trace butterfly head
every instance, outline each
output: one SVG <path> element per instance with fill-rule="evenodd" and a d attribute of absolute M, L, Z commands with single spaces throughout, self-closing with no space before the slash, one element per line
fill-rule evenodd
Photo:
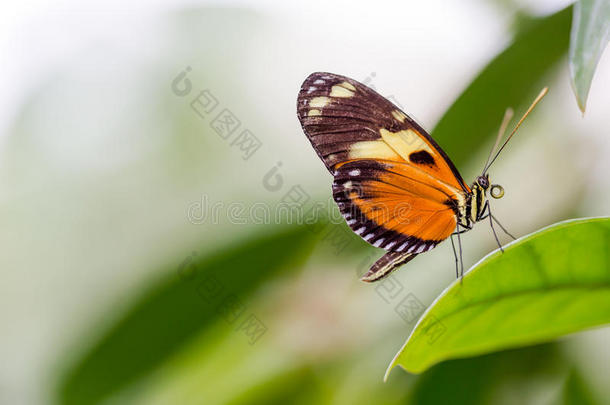
<path fill-rule="evenodd" d="M 494 198 L 501 198 L 504 193 L 502 186 L 495 184 L 491 184 L 488 174 L 484 174 L 477 177 L 473 183 L 471 188 L 472 192 L 468 209 L 466 215 L 469 221 L 476 222 L 482 220 L 485 216 L 487 203 L 486 203 L 488 192 Z"/>
<path fill-rule="evenodd" d="M 488 173 L 477 177 L 473 188 L 478 188 L 481 193 L 486 194 L 489 190 L 489 193 L 493 198 L 498 199 L 504 197 L 504 189 L 501 185 L 497 184 L 491 184 Z"/>
<path fill-rule="evenodd" d="M 482 188 L 482 191 L 486 192 L 489 188 L 490 184 L 489 177 L 487 174 L 483 174 L 485 175 L 478 176 L 476 180 L 476 184 Z"/>

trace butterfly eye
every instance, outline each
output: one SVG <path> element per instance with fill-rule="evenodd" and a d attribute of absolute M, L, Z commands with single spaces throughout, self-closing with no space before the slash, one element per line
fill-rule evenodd
<path fill-rule="evenodd" d="M 502 198 L 504 195 L 504 189 L 502 186 L 495 184 L 493 185 L 492 186 L 490 192 L 491 196 L 496 199 Z"/>

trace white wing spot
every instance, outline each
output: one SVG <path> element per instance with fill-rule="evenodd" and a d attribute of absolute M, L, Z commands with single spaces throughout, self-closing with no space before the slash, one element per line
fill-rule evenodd
<path fill-rule="evenodd" d="M 379 239 L 375 242 L 373 246 L 376 247 L 380 247 L 383 242 L 384 242 L 384 238 L 380 238 L 382 239 Z"/>
<path fill-rule="evenodd" d="M 390 242 L 388 245 L 386 245 L 385 249 L 389 249 L 388 250 L 392 248 L 397 242 L 395 241 Z"/>
<path fill-rule="evenodd" d="M 421 253 L 425 251 L 426 249 L 426 245 L 424 244 L 422 245 L 417 249 L 416 253 Z"/>
<path fill-rule="evenodd" d="M 371 233 L 367 235 L 364 238 L 364 240 L 368 241 L 374 237 L 376 235 L 373 233 Z"/>
<path fill-rule="evenodd" d="M 321 79 L 318 79 L 314 81 L 313 84 L 324 84 L 325 82 L 325 81 Z"/>
<path fill-rule="evenodd" d="M 352 176 L 359 176 L 361 172 L 359 169 L 355 169 L 350 171 L 349 170 L 349 175 Z"/>
<path fill-rule="evenodd" d="M 360 228 L 355 231 L 356 234 L 361 235 L 363 234 L 366 229 L 366 227 L 364 226 Z"/>
<path fill-rule="evenodd" d="M 403 251 L 406 247 L 408 245 L 408 241 L 404 242 L 397 250 L 399 252 Z"/>
<path fill-rule="evenodd" d="M 356 223 L 358 221 L 355 219 L 351 219 L 347 221 L 348 226 L 349 225 L 352 225 Z"/>
<path fill-rule="evenodd" d="M 309 94 L 316 90 L 317 90 L 317 88 L 313 86 L 309 88 L 307 92 L 307 94 Z"/>

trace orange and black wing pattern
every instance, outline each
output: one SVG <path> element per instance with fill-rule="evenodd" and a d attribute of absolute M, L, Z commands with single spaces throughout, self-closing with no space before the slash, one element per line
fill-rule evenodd
<path fill-rule="evenodd" d="M 297 102 L 297 113 L 304 131 L 319 156 L 334 177 L 333 196 L 348 225 L 367 242 L 388 251 L 362 279 L 366 281 L 373 281 L 381 278 L 419 254 L 429 250 L 448 237 L 455 229 L 459 207 L 465 206 L 470 190 L 451 161 L 431 137 L 411 118 L 375 91 L 352 79 L 329 73 L 314 73 L 306 79 L 300 90 Z"/>

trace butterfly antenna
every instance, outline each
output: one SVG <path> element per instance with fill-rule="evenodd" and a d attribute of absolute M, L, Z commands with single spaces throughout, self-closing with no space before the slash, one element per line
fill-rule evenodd
<path fill-rule="evenodd" d="M 508 125 L 514 114 L 513 108 L 508 108 L 506 110 L 500 127 L 494 144 L 490 151 L 490 152 L 484 166 L 483 174 L 484 174 L 489 162 L 505 132 Z"/>
<path fill-rule="evenodd" d="M 534 108 L 548 92 L 548 87 L 544 87 L 535 99 L 519 121 L 506 140 L 495 155 L 489 164 L 484 168 L 483 174 L 487 173 L 486 172 L 493 163 L 510 140 L 514 135 L 527 116 L 529 115 Z"/>

